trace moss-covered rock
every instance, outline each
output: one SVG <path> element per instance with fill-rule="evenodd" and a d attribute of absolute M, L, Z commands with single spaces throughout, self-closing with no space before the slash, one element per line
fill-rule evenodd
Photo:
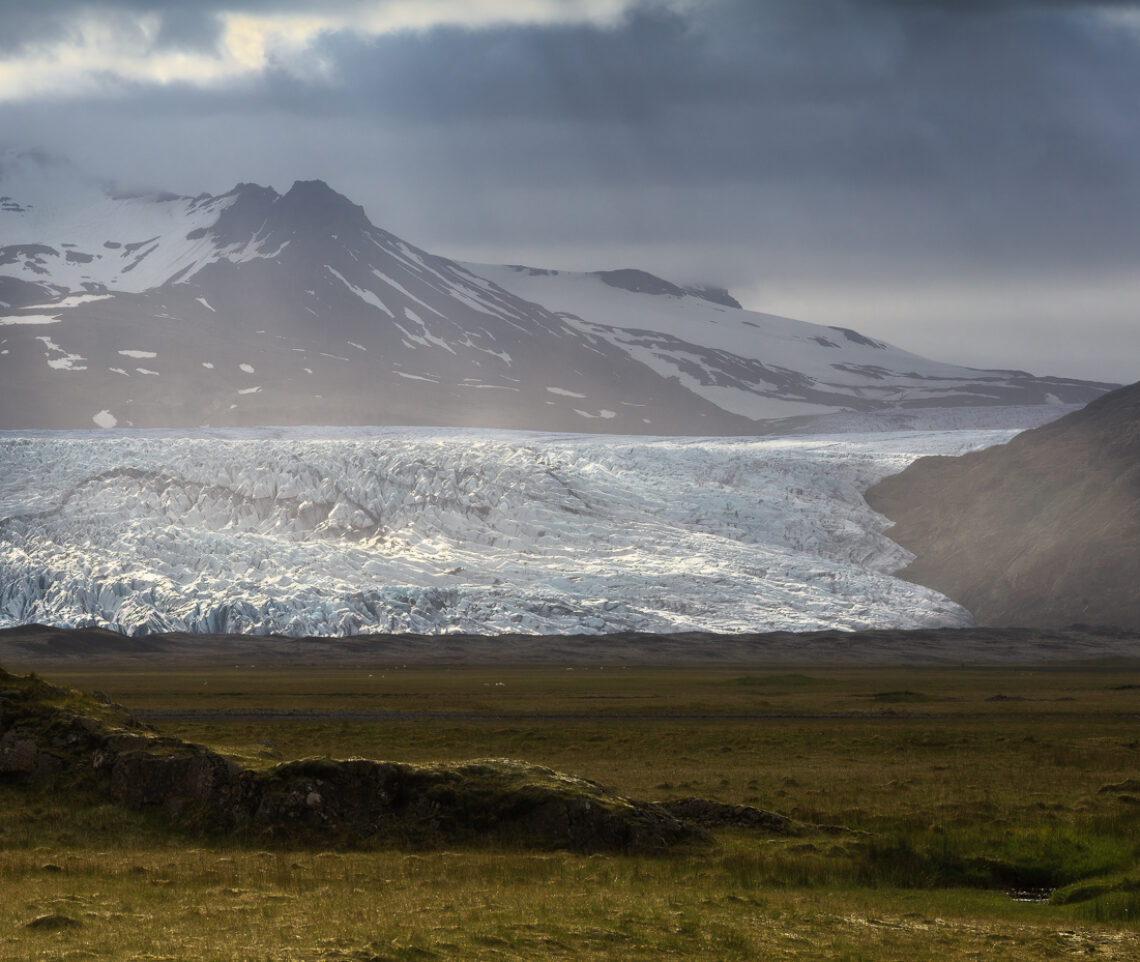
<path fill-rule="evenodd" d="M 349 846 L 392 844 L 430 845 L 477 841 L 581 851 L 657 851 L 705 837 L 702 830 L 660 807 L 627 799 L 593 782 L 515 760 L 491 759 L 451 765 L 415 765 L 358 759 L 308 759 L 285 763 L 267 771 L 252 771 L 211 750 L 157 734 L 130 717 L 126 710 L 76 691 L 55 687 L 33 676 L 21 677 L 0 672 L 0 778 L 33 783 L 50 777 L 63 784 L 90 789 L 133 809 L 157 811 L 182 830 L 233 833 L 253 839 L 270 838 L 292 843 Z"/>

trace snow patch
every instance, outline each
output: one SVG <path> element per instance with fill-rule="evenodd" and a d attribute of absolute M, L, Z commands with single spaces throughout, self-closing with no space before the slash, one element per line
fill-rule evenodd
<path fill-rule="evenodd" d="M 243 362 L 238 365 L 239 369 L 245 373 L 250 374 L 255 373 L 255 368 L 251 364 Z"/>
<path fill-rule="evenodd" d="M 402 285 L 392 278 L 373 268 L 371 272 L 386 284 L 392 287 L 408 298 L 438 317 L 442 315 L 421 299 L 417 297 L 409 291 Z M 414 320 L 421 320 L 409 308 L 405 307 L 404 314 Z"/>
<path fill-rule="evenodd" d="M 128 349 L 118 351 L 119 354 L 134 359 L 152 359 L 157 357 L 157 353 L 148 351 Z"/>
<path fill-rule="evenodd" d="M 382 311 L 390 317 L 396 317 L 392 312 L 380 299 L 374 292 L 354 285 L 341 274 L 329 265 L 325 265 L 325 269 L 339 280 L 353 293 L 364 302 Z"/>
<path fill-rule="evenodd" d="M 252 394 L 261 392 L 262 389 L 261 386 L 257 386 L 253 387 L 240 389 L 236 392 L 240 395 Z"/>
<path fill-rule="evenodd" d="M 546 391 L 553 394 L 561 396 L 580 399 L 585 399 L 587 395 L 570 391 L 562 388 L 547 386 Z"/>
<path fill-rule="evenodd" d="M 72 308 L 85 304 L 112 298 L 113 294 L 82 294 L 67 296 L 50 304 L 38 305 L 30 305 L 24 309 L 28 310 L 51 310 Z"/>
<path fill-rule="evenodd" d="M 113 416 L 109 410 L 104 409 L 93 415 L 92 420 L 98 427 L 108 429 L 113 428 L 118 424 L 118 420 Z"/>
<path fill-rule="evenodd" d="M 79 362 L 87 360 L 85 357 L 67 352 L 49 337 L 45 336 L 37 336 L 37 340 L 43 343 L 47 351 L 47 365 L 54 370 L 73 371 L 84 371 L 88 368 Z M 50 358 L 50 352 L 60 353 L 62 357 Z"/>
<path fill-rule="evenodd" d="M 4 316 L 0 317 L 0 326 L 25 325 L 40 325 L 55 324 L 60 322 L 59 316 L 44 315 L 20 315 Z"/>
<path fill-rule="evenodd" d="M 47 360 L 48 367 L 56 370 L 73 371 L 83 371 L 88 369 L 85 364 L 78 363 L 87 360 L 84 356 L 72 354 L 66 354 L 62 357 Z"/>
<path fill-rule="evenodd" d="M 195 299 L 200 303 L 206 308 L 212 312 L 216 313 L 216 310 L 209 304 L 208 300 L 204 297 L 196 297 Z"/>
<path fill-rule="evenodd" d="M 206 361 L 201 362 L 203 368 L 210 369 L 214 369 L 214 365 L 212 362 Z"/>

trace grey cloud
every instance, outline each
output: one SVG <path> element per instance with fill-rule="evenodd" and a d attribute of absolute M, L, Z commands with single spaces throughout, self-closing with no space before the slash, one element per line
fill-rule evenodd
<path fill-rule="evenodd" d="M 543 141 L 556 149 L 555 171 L 567 174 L 590 153 L 604 170 L 580 167 L 581 175 L 687 180 L 835 182 L 893 187 L 926 184 L 948 189 L 1048 189 L 1070 183 L 1089 190 L 1135 184 L 1140 137 L 1132 121 L 1132 92 L 1140 88 L 1140 61 L 1134 39 L 1124 40 L 1100 23 L 1040 12 L 989 22 L 929 14 L 858 19 L 851 4 L 833 2 L 811 7 L 831 14 L 813 19 L 799 6 L 769 5 L 785 14 L 775 28 L 750 5 L 723 5 L 711 25 L 661 13 L 635 16 L 619 30 L 535 28 L 479 32 L 448 30 L 368 41 L 342 34 L 323 39 L 318 53 L 336 66 L 332 82 L 302 83 L 282 65 L 248 94 L 283 111 L 362 117 L 407 126 L 467 124 L 475 155 L 496 152 L 478 138 L 531 125 L 526 155 L 543 154 Z"/>
<path fill-rule="evenodd" d="M 330 4 L 316 4 L 309 0 L 55 0 L 29 3 L 25 0 L 0 0 L 0 23 L 4 24 L 0 37 L 0 53 L 12 53 L 36 44 L 64 41 L 72 35 L 76 21 L 80 16 L 94 13 L 100 18 L 126 23 L 130 18 L 148 14 L 161 16 L 161 24 L 157 40 L 160 46 L 205 50 L 215 49 L 219 35 L 219 14 L 229 12 L 268 13 L 326 9 Z"/>
<path fill-rule="evenodd" d="M 367 39 L 345 32 L 322 36 L 311 53 L 332 70 L 316 78 L 295 64 L 277 63 L 263 75 L 213 92 L 175 85 L 158 92 L 141 87 L 102 109 L 143 116 L 300 115 L 302 124 L 330 118 L 383 127 L 410 141 L 436 144 L 415 169 L 438 177 L 508 185 L 586 189 L 603 185 L 749 185 L 799 194 L 847 192 L 846 206 L 864 208 L 868 197 L 905 220 L 904 204 L 917 194 L 923 207 L 944 205 L 927 217 L 933 231 L 975 233 L 981 247 L 1011 244 L 1021 225 L 1033 225 L 1030 248 L 1063 247 L 1075 224 L 1088 236 L 1081 251 L 1091 257 L 1135 242 L 1128 225 L 1140 187 L 1140 129 L 1132 122 L 1140 65 L 1136 40 L 1087 15 L 1085 3 L 978 2 L 970 8 L 1000 11 L 995 17 L 965 17 L 958 6 L 841 0 L 721 0 L 682 14 L 654 6 L 638 10 L 614 30 L 588 26 L 445 29 Z"/>
<path fill-rule="evenodd" d="M 20 3 L 0 2 L 0 21 L 3 25 L 3 29 L 0 33 L 0 55 L 11 54 L 34 44 L 63 39 L 69 32 L 68 18 L 62 13 L 39 9 Z"/>
<path fill-rule="evenodd" d="M 971 10 L 1001 10 L 1000 17 L 964 17 L 957 4 L 903 4 L 894 0 L 819 0 L 810 4 L 788 0 L 720 0 L 687 15 L 652 6 L 635 13 L 615 30 L 584 26 L 436 30 L 368 39 L 346 32 L 322 36 L 308 55 L 328 67 L 318 74 L 295 63 L 275 63 L 266 74 L 210 92 L 176 84 L 159 91 L 138 87 L 101 108 L 160 116 L 266 111 L 320 118 L 336 116 L 413 131 L 449 125 L 468 145 L 464 162 L 502 163 L 498 142 L 511 141 L 512 175 L 557 176 L 578 180 L 631 178 L 656 182 L 849 183 L 855 188 L 975 190 L 1015 194 L 1074 186 L 1083 191 L 1133 188 L 1139 179 L 1140 129 L 1132 121 L 1140 74 L 1137 41 L 1086 15 L 1090 3 L 1008 0 L 970 3 Z M 171 35 L 209 37 L 209 29 L 191 18 Z"/>
<path fill-rule="evenodd" d="M 157 41 L 160 46 L 198 50 L 215 50 L 221 37 L 222 25 L 217 14 L 192 5 L 183 5 L 164 12 Z"/>

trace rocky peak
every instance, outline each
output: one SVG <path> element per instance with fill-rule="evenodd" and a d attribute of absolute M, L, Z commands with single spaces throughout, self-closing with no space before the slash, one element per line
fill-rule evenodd
<path fill-rule="evenodd" d="M 356 229 L 366 229 L 371 226 L 362 207 L 351 202 L 348 198 L 332 189 L 322 180 L 295 181 L 295 183 L 278 203 L 276 214 L 288 220 L 290 224 L 316 234 Z"/>

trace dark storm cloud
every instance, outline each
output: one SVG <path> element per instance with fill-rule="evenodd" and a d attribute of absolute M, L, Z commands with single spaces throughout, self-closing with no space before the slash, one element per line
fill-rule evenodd
<path fill-rule="evenodd" d="M 1140 88 L 1138 40 L 1090 14 L 1090 5 L 1004 1 L 948 7 L 822 0 L 816 3 L 718 3 L 686 15 L 646 8 L 616 29 L 533 27 L 471 31 L 452 29 L 368 39 L 344 33 L 322 37 L 313 52 L 332 67 L 321 81 L 302 80 L 281 63 L 246 92 L 253 101 L 287 112 L 362 118 L 410 132 L 426 127 L 445 127 L 466 146 L 453 156 L 457 172 L 500 171 L 514 183 L 786 186 L 791 191 L 846 190 L 855 209 L 870 195 L 885 215 L 914 192 L 944 232 L 979 236 L 979 250 L 1010 244 L 1023 224 L 1027 249 L 1069 249 L 1073 230 L 1082 231 L 1081 255 L 1092 257 L 1137 241 L 1133 218 L 1140 182 L 1140 125 L 1134 124 L 1134 92 Z"/>
<path fill-rule="evenodd" d="M 4 25 L 0 33 L 0 54 L 10 54 L 33 44 L 65 39 L 69 33 L 69 21 L 65 11 L 44 10 L 11 0 L 1 0 L 0 5 L 0 24 Z"/>
<path fill-rule="evenodd" d="M 423 161 L 441 177 L 527 185 L 755 185 L 797 192 L 847 193 L 843 204 L 860 213 L 868 198 L 884 213 L 883 231 L 912 234 L 903 209 L 914 194 L 918 208 L 932 208 L 931 229 L 964 244 L 975 234 L 981 249 L 1009 245 L 1023 227 L 1028 254 L 1042 247 L 1067 249 L 1061 229 L 1082 231 L 1081 253 L 1091 257 L 1137 243 L 1131 221 L 1140 187 L 1140 126 L 1133 121 L 1140 74 L 1137 37 L 1096 15 L 1110 4 L 1055 0 L 982 0 L 929 3 L 876 0 L 720 0 L 687 8 L 644 4 L 616 25 L 457 27 L 366 37 L 347 30 L 319 35 L 309 49 L 272 62 L 264 73 L 212 90 L 183 85 L 125 88 L 111 110 L 153 117 L 248 114 L 252 142 L 265 112 L 316 119 L 339 118 L 438 143 L 441 151 Z M 170 42 L 212 42 L 218 3 L 148 3 L 120 0 L 108 9 L 164 11 Z M 304 4 L 229 0 L 227 10 L 297 10 Z M 27 8 L 0 0 L 4 16 Z"/>
<path fill-rule="evenodd" d="M 195 50 L 216 50 L 222 31 L 222 24 L 216 14 L 197 5 L 184 4 L 172 8 L 163 12 L 161 26 L 156 40 L 160 46 Z"/>
<path fill-rule="evenodd" d="M 345 33 L 320 38 L 313 53 L 331 66 L 331 75 L 317 81 L 301 79 L 281 63 L 248 94 L 283 110 L 354 115 L 409 124 L 529 122 L 591 125 L 630 124 L 644 129 L 647 149 L 654 148 L 654 126 L 681 151 L 657 158 L 686 177 L 708 164 L 711 177 L 790 172 L 876 178 L 972 177 L 1017 169 L 1037 178 L 1131 178 L 1135 171 L 1134 91 L 1140 88 L 1136 40 L 1072 10 L 1085 5 L 1069 3 L 1061 14 L 1007 0 L 994 6 L 1017 13 L 984 18 L 883 4 L 878 15 L 867 16 L 874 3 L 720 4 L 700 17 L 648 12 L 631 17 L 620 29 L 535 27 L 471 31 L 445 28 L 426 33 L 366 39 Z M 717 137 L 721 151 L 704 150 L 668 128 L 695 120 L 700 135 Z"/>
<path fill-rule="evenodd" d="M 617 26 L 498 26 L 475 31 L 451 27 L 370 38 L 348 31 L 319 35 L 309 49 L 219 91 L 180 85 L 123 87 L 116 106 L 153 115 L 273 110 L 323 118 L 336 116 L 408 130 L 451 126 L 472 145 L 463 161 L 498 163 L 498 144 L 531 162 L 535 179 L 553 173 L 579 180 L 631 177 L 659 182 L 817 183 L 872 187 L 1039 195 L 1069 187 L 1085 192 L 1134 190 L 1140 180 L 1140 126 L 1133 122 L 1140 72 L 1137 38 L 1094 14 L 1115 4 L 1062 0 L 980 0 L 915 3 L 889 0 L 721 0 L 686 8 L 644 4 Z M 121 0 L 101 4 L 110 10 L 162 12 L 164 41 L 189 46 L 217 42 L 217 10 L 298 10 L 307 4 L 282 0 L 207 0 L 198 3 Z M 0 0 L 0 18 L 13 37 L 43 26 L 42 6 L 59 13 L 93 4 L 31 5 Z"/>
<path fill-rule="evenodd" d="M 1105 13 L 1140 13 L 1140 3 L 1071 0 L 710 0 L 689 5 L 643 2 L 615 23 L 444 27 L 370 37 L 347 29 L 317 34 L 307 48 L 276 51 L 266 70 L 218 86 L 119 84 L 114 95 L 0 107 L 0 129 L 65 150 L 78 140 L 106 172 L 180 190 L 225 189 L 238 180 L 260 179 L 286 188 L 292 177 L 323 177 L 364 205 L 375 220 L 429 247 L 503 249 L 502 258 L 558 264 L 556 252 L 583 250 L 575 266 L 606 267 L 613 256 L 664 273 L 691 262 L 690 280 L 807 288 L 858 282 L 856 293 L 922 283 L 936 289 L 1008 278 L 1054 280 L 1069 273 L 1130 276 L 1140 255 L 1140 125 L 1135 122 L 1135 92 L 1140 89 L 1140 19 L 1131 27 Z M 217 44 L 218 12 L 325 10 L 310 3 L 248 0 L 148 3 L 118 0 L 102 10 L 163 12 L 163 43 L 205 51 Z M 0 46 L 67 32 L 79 3 L 29 5 L 0 0 Z"/>

